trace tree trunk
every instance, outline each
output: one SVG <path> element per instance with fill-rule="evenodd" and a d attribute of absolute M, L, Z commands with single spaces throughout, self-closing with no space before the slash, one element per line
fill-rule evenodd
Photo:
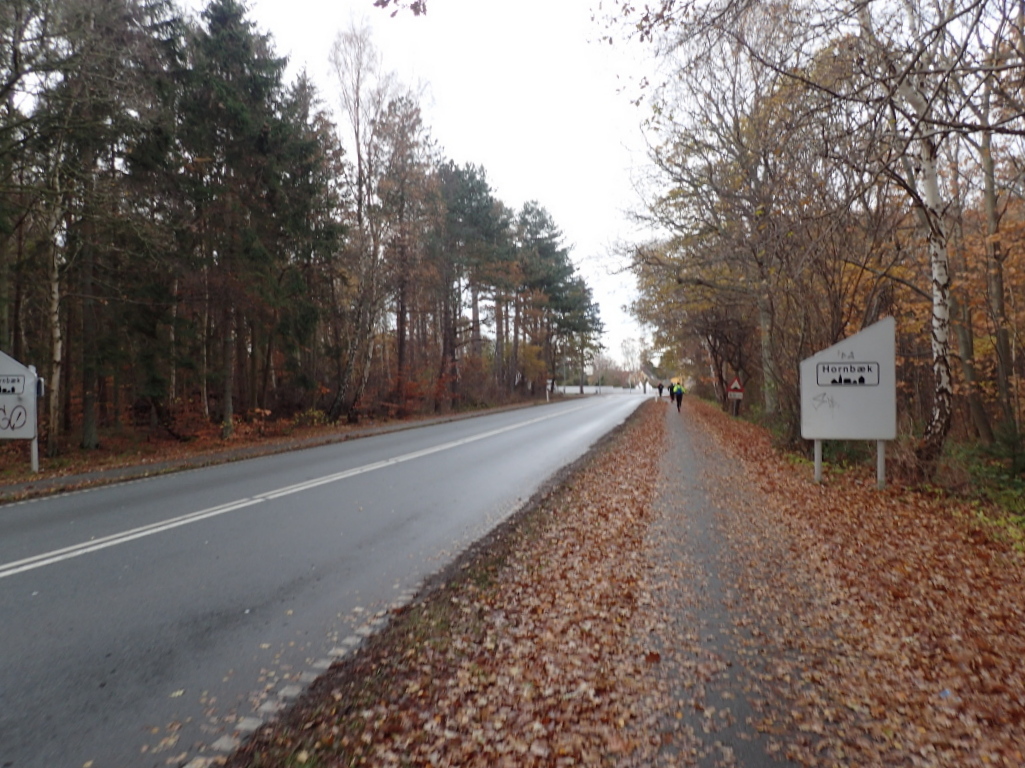
<path fill-rule="evenodd" d="M 397 340 L 396 347 L 396 373 L 395 396 L 399 409 L 399 416 L 405 416 L 407 367 L 407 346 L 408 328 L 407 324 L 408 308 L 408 279 L 404 270 L 399 278 L 396 327 Z"/>
<path fill-rule="evenodd" d="M 95 300 L 87 300 L 83 295 L 82 318 L 82 381 L 82 426 L 81 449 L 91 450 L 99 447 L 97 404 L 98 372 L 98 364 L 95 340 L 97 328 Z M 83 290 L 87 284 L 83 280 Z M 91 291 L 91 282 L 88 286 Z"/>
<path fill-rule="evenodd" d="M 358 380 L 346 410 L 347 423 L 356 424 L 360 417 L 358 407 L 364 396 L 372 369 L 379 314 L 377 302 L 377 266 L 372 257 L 366 274 L 370 277 L 365 281 L 359 303 L 360 309 L 354 342 L 351 346 L 352 350 L 352 359 L 349 369 L 349 376 Z M 373 253 L 377 252 L 375 245 Z"/>
<path fill-rule="evenodd" d="M 452 306 L 452 295 L 451 286 L 449 285 L 444 289 L 441 310 L 442 320 L 442 352 L 439 367 L 438 407 L 443 413 L 451 409 L 451 391 L 448 385 L 449 361 L 454 343 L 454 324 Z"/>
<path fill-rule="evenodd" d="M 179 280 L 176 275 L 172 282 L 172 293 L 171 322 L 169 326 L 169 348 L 170 352 L 168 385 L 168 402 L 170 407 L 174 407 L 177 399 L 177 369 L 178 357 L 176 331 L 179 311 L 178 293 L 179 289 Z"/>
<path fill-rule="evenodd" d="M 10 255 L 13 238 L 8 236 L 0 239 L 0 350 L 10 351 L 13 345 L 11 332 L 10 309 L 11 282 Z"/>
<path fill-rule="evenodd" d="M 14 297 L 11 315 L 11 344 L 14 358 L 19 360 L 23 359 L 25 346 L 25 330 L 22 320 L 22 308 L 24 293 L 24 277 L 20 265 L 24 263 L 25 255 L 25 221 L 19 221 L 16 240 L 16 254 L 15 263 L 19 265 L 15 273 Z"/>
<path fill-rule="evenodd" d="M 949 337 L 950 323 L 950 293 L 951 283 L 947 252 L 947 232 L 943 217 L 944 207 L 940 194 L 937 142 L 943 134 L 929 133 L 934 129 L 927 127 L 936 107 L 931 95 L 921 92 L 918 78 L 901 76 L 895 82 L 895 88 L 890 97 L 894 103 L 895 110 L 907 116 L 917 134 L 916 141 L 919 150 L 920 170 L 909 169 L 902 180 L 905 185 L 913 189 L 921 179 L 921 195 L 912 193 L 912 203 L 926 239 L 930 265 L 932 288 L 931 346 L 933 359 L 932 406 L 928 426 L 916 450 L 920 470 L 927 478 L 934 472 L 951 424 L 953 397 L 951 378 Z M 889 47 L 878 40 L 873 29 L 871 3 L 864 3 L 857 8 L 862 36 L 884 54 L 883 65 L 889 75 L 896 75 L 897 68 L 888 57 Z M 932 62 L 924 61 L 917 65 L 928 70 Z"/>
<path fill-rule="evenodd" d="M 201 353 L 200 368 L 200 381 L 202 408 L 203 415 L 206 420 L 210 421 L 209 395 L 210 356 L 212 335 L 211 321 L 209 279 L 209 270 L 204 265 L 203 272 L 203 287 L 204 291 L 202 313 Z"/>
<path fill-rule="evenodd" d="M 504 389 L 505 378 L 504 369 L 504 361 L 506 342 L 505 338 L 506 328 L 506 302 L 503 295 L 496 292 L 495 303 L 495 342 L 493 366 L 493 374 L 496 387 L 500 390 Z"/>
<path fill-rule="evenodd" d="M 584 395 L 585 379 L 585 348 L 582 342 L 580 350 L 579 386 L 579 394 Z"/>
<path fill-rule="evenodd" d="M 96 449 L 99 445 L 96 402 L 96 392 L 98 381 L 98 337 L 97 304 L 94 295 L 93 275 L 95 262 L 94 237 L 89 211 L 86 209 L 81 226 L 81 249 L 79 255 L 79 262 L 81 273 L 81 296 L 82 330 L 81 349 L 82 371 L 82 430 L 81 447 L 86 450 Z"/>
<path fill-rule="evenodd" d="M 951 313 L 957 319 L 953 327 L 958 343 L 962 370 L 968 394 L 968 400 L 971 417 L 979 437 L 985 444 L 992 444 L 994 439 L 992 428 L 980 393 L 975 364 L 974 351 L 974 337 L 972 329 L 971 312 L 967 304 L 963 305 L 952 296 L 951 301 Z"/>
<path fill-rule="evenodd" d="M 272 387 L 276 388 L 273 360 L 274 352 L 274 339 L 275 335 L 272 328 L 268 330 L 267 339 L 264 352 L 265 356 L 258 399 L 258 406 L 266 410 L 270 410 L 269 405 L 270 401 L 269 392 Z M 274 324 L 276 327 L 277 321 L 277 317 L 275 312 Z"/>
<path fill-rule="evenodd" d="M 453 406 L 457 405 L 459 401 L 460 389 L 458 357 L 459 353 L 459 321 L 461 317 L 462 297 L 462 282 L 458 276 L 454 284 L 454 294 L 451 308 L 452 318 L 450 325 L 451 331 L 451 337 L 449 347 L 448 385 L 450 401 Z"/>
<path fill-rule="evenodd" d="M 75 424 L 72 406 L 73 400 L 72 396 L 75 371 L 74 364 L 75 343 L 78 337 L 73 331 L 80 323 L 78 308 L 75 302 L 70 300 L 70 296 L 66 295 L 61 298 L 65 305 L 64 317 L 62 322 L 63 352 L 63 358 L 61 412 L 61 435 L 70 435 Z"/>
<path fill-rule="evenodd" d="M 519 344 L 521 328 L 521 297 L 518 292 L 513 300 L 513 314 L 512 345 L 510 365 L 508 375 L 510 380 L 508 386 L 510 391 L 515 390 L 517 382 L 517 378 L 519 367 Z"/>
<path fill-rule="evenodd" d="M 355 351 L 354 352 L 352 337 L 347 341 L 343 351 L 340 329 L 336 327 L 334 332 L 335 344 L 335 363 L 337 382 L 335 393 L 327 412 L 328 419 L 332 422 L 336 422 L 340 419 L 344 409 L 344 403 L 348 393 Z M 355 329 L 351 329 L 349 334 L 355 334 Z"/>
<path fill-rule="evenodd" d="M 953 397 L 949 354 L 950 298 L 951 283 L 949 269 L 945 228 L 942 215 L 936 147 L 931 139 L 921 139 L 922 176 L 925 208 L 923 212 L 927 228 L 926 234 L 930 259 L 932 286 L 932 310 L 931 333 L 933 360 L 933 402 L 930 420 L 916 454 L 927 477 L 933 474 L 951 424 Z"/>
<path fill-rule="evenodd" d="M 981 141 L 981 158 L 984 177 L 984 206 L 988 236 L 986 241 L 987 261 L 987 280 L 991 319 L 995 329 L 995 341 L 997 388 L 1002 413 L 1005 421 L 1010 424 L 1016 423 L 1015 410 L 1012 399 L 1010 380 L 1012 367 L 1009 322 L 1006 312 L 1003 267 L 1004 255 L 999 237 L 999 226 L 995 182 L 995 173 L 991 147 L 992 133 L 984 130 Z"/>
<path fill-rule="evenodd" d="M 238 410 L 247 420 L 255 404 L 255 399 L 259 345 L 256 321 L 250 318 L 245 318 L 240 324 L 243 329 L 243 333 L 238 334 L 236 345 L 239 374 Z"/>
<path fill-rule="evenodd" d="M 364 300 L 362 293 L 358 301 L 354 319 L 349 330 L 349 335 L 344 353 L 339 365 L 339 380 L 335 398 L 328 415 L 332 422 L 339 421 L 344 411 L 348 417 L 352 412 L 352 405 L 355 399 L 346 404 L 346 400 L 350 391 L 356 368 L 356 364 L 359 353 L 363 322 L 362 318 L 364 313 L 363 304 Z"/>
<path fill-rule="evenodd" d="M 471 337 L 471 350 L 474 357 L 480 358 L 482 354 L 482 344 L 480 314 L 480 310 L 479 306 L 480 296 L 479 286 L 474 281 L 471 285 L 472 318 Z"/>
<path fill-rule="evenodd" d="M 772 415 L 778 413 L 778 381 L 772 337 L 772 319 L 771 298 L 769 291 L 768 278 L 762 277 L 762 289 L 758 295 L 758 308 L 761 348 L 762 364 L 764 410 L 766 414 Z"/>
<path fill-rule="evenodd" d="M 60 313 L 61 290 L 60 285 L 60 247 L 55 240 L 61 216 L 59 207 L 55 207 L 49 229 L 50 234 L 48 269 L 49 297 L 47 311 L 50 328 L 50 358 L 47 393 L 48 428 L 47 435 L 47 455 L 54 458 L 58 453 L 59 445 L 60 409 L 62 394 L 63 352 L 63 342 Z"/>
<path fill-rule="evenodd" d="M 347 410 L 347 422 L 351 424 L 357 424 L 360 417 L 359 406 L 364 396 L 370 377 L 374 356 L 374 345 L 373 334 L 369 334 L 363 354 L 362 367 L 358 384 L 353 394 L 351 402 Z"/>
<path fill-rule="evenodd" d="M 115 429 L 120 429 L 121 425 L 121 393 L 122 389 L 121 374 L 121 365 L 116 365 L 113 370 L 112 383 L 113 390 L 112 397 L 112 405 L 113 415 L 112 422 Z"/>
<path fill-rule="evenodd" d="M 221 434 L 222 439 L 229 439 L 233 434 L 234 405 L 233 400 L 235 368 L 234 342 L 235 338 L 234 329 L 235 318 L 230 303 L 226 301 L 221 332 L 222 360 L 222 411 Z"/>

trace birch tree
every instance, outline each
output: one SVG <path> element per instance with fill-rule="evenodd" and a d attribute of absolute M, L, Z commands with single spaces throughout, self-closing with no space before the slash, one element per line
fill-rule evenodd
<path fill-rule="evenodd" d="M 352 164 L 351 175 L 346 181 L 354 208 L 354 221 L 350 238 L 350 273 L 335 287 L 333 336 L 338 385 L 327 415 L 337 421 L 344 412 L 350 422 L 358 420 L 358 404 L 366 387 L 374 354 L 374 334 L 383 308 L 382 233 L 377 184 L 382 171 L 378 130 L 396 88 L 394 76 L 384 69 L 380 54 L 373 42 L 369 26 L 352 23 L 348 29 L 339 31 L 332 45 L 329 60 L 335 82 L 340 114 L 348 127 L 343 142 Z"/>

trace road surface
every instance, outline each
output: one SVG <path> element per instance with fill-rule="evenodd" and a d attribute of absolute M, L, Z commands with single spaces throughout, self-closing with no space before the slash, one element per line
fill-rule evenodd
<path fill-rule="evenodd" d="M 423 581 L 520 507 L 551 475 L 583 454 L 645 400 L 639 393 L 615 393 L 488 415 L 305 450 L 0 507 L 0 768 L 110 768 L 202 764 L 202 758 L 224 753 L 378 624 L 389 606 L 409 600 Z"/>

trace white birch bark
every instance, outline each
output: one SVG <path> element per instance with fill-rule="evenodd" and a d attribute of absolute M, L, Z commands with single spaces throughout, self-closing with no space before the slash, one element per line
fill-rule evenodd
<path fill-rule="evenodd" d="M 921 139 L 922 186 L 926 213 L 927 238 L 932 282 L 932 320 L 931 324 L 934 386 L 934 399 L 931 419 L 926 431 L 920 456 L 930 462 L 937 458 L 950 427 L 953 401 L 950 360 L 950 318 L 951 282 L 946 230 L 939 181 L 939 171 L 935 145 L 931 138 Z"/>
<path fill-rule="evenodd" d="M 950 296 L 951 280 L 947 244 L 947 228 L 943 212 L 945 207 L 941 192 L 937 142 L 942 138 L 929 127 L 934 102 L 926 95 L 913 72 L 900 71 L 893 60 L 892 49 L 876 37 L 869 2 L 859 7 L 858 16 L 862 33 L 881 55 L 886 77 L 894 80 L 895 88 L 890 98 L 911 123 L 913 146 L 917 146 L 919 186 L 914 172 L 906 174 L 905 183 L 913 192 L 912 201 L 926 240 L 930 266 L 932 306 L 931 327 L 931 344 L 933 360 L 933 403 L 931 417 L 918 451 L 918 459 L 928 468 L 938 458 L 951 424 L 953 398 L 950 361 Z M 916 68 L 923 70 L 938 59 L 937 50 L 920 50 Z M 909 28 L 915 29 L 920 19 L 911 1 L 905 4 Z"/>
<path fill-rule="evenodd" d="M 61 248 L 57 241 L 57 235 L 63 215 L 59 176 L 54 181 L 55 199 L 48 223 L 50 253 L 47 265 L 48 291 L 48 301 L 47 312 L 50 328 L 50 360 L 48 377 L 47 398 L 48 427 L 47 432 L 47 454 L 52 457 L 57 454 L 60 419 L 60 409 L 62 390 L 63 350 L 63 339 L 60 318 L 61 282 L 61 273 L 60 262 Z"/>

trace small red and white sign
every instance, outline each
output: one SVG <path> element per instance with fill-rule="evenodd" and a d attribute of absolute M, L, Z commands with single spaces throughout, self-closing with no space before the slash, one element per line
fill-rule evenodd
<path fill-rule="evenodd" d="M 743 399 L 744 393 L 744 388 L 738 377 L 735 377 L 728 386 L 727 395 L 728 399 L 735 400 Z"/>

